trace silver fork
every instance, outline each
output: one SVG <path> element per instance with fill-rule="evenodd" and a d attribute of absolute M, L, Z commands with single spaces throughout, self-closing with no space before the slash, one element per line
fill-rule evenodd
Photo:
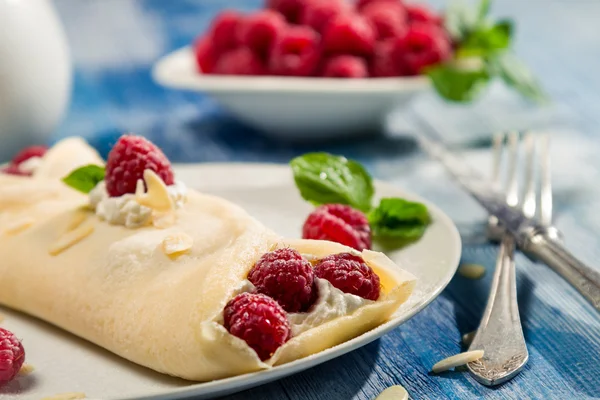
<path fill-rule="evenodd" d="M 468 369 L 476 380 L 485 385 L 492 386 L 500 384 L 516 376 L 527 362 L 528 352 L 522 331 L 517 301 L 515 263 L 514 264 L 515 239 L 510 234 L 506 233 L 495 217 L 490 217 L 488 221 L 488 236 L 493 240 L 500 240 L 500 248 L 490 293 L 484 314 L 480 324 L 470 345 L 468 350 L 484 350 L 484 358 L 467 364 Z M 525 191 L 521 201 L 519 197 L 519 184 L 517 176 L 519 147 L 519 135 L 511 132 L 508 136 L 508 179 L 506 195 L 508 204 L 514 207 L 520 206 L 526 216 L 530 218 L 536 217 L 537 202 L 536 197 L 535 162 L 535 141 L 531 134 L 526 135 L 524 141 L 526 163 L 525 168 Z M 552 194 L 550 178 L 549 149 L 549 138 L 545 135 L 542 139 L 542 154 L 540 158 L 541 184 L 541 192 L 539 198 L 539 221 L 551 226 L 552 206 Z M 495 185 L 500 186 L 500 170 L 505 139 L 505 135 L 499 134 L 494 137 L 493 148 L 493 161 L 492 180 Z"/>

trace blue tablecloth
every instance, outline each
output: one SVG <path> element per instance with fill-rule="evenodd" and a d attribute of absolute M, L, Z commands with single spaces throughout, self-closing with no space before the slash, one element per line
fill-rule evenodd
<path fill-rule="evenodd" d="M 392 131 L 383 137 L 314 144 L 292 144 L 275 141 L 236 121 L 207 97 L 160 88 L 150 77 L 150 67 L 161 56 L 188 43 L 205 28 L 217 11 L 227 6 L 248 10 L 260 7 L 260 0 L 153 1 L 111 0 L 80 2 L 72 0 L 55 0 L 65 25 L 75 64 L 75 88 L 69 112 L 53 139 L 71 135 L 83 135 L 105 155 L 116 138 L 124 132 L 141 133 L 160 145 L 173 162 L 241 161 L 286 162 L 295 155 L 314 150 L 325 150 L 362 160 L 376 177 L 389 180 L 432 200 L 448 213 L 459 226 L 464 241 L 463 262 L 481 264 L 489 268 L 485 278 L 475 282 L 457 276 L 435 302 L 404 325 L 370 345 L 298 375 L 235 395 L 231 399 L 371 399 L 391 384 L 402 384 L 414 399 L 452 398 L 527 399 L 600 398 L 600 316 L 565 282 L 543 265 L 535 264 L 519 254 L 517 258 L 519 305 L 531 359 L 519 377 L 493 390 L 477 384 L 467 373 L 453 372 L 438 376 L 427 374 L 434 362 L 461 351 L 460 335 L 477 328 L 489 289 L 497 248 L 481 240 L 482 210 L 446 178 L 442 170 L 419 152 L 410 133 L 424 131 L 440 136 L 464 152 L 471 162 L 489 166 L 489 153 L 484 149 L 490 132 L 501 129 L 534 128 L 553 133 L 557 222 L 566 235 L 568 246 L 588 263 L 599 265 L 600 195 L 596 189 L 600 169 L 598 127 L 600 120 L 600 2 L 579 0 L 497 1 L 493 10 L 495 14 L 514 17 L 518 22 L 516 50 L 540 77 L 554 100 L 552 106 L 540 109 L 527 104 L 500 87 L 493 87 L 485 98 L 473 106 L 450 106 L 427 93 L 393 119 Z"/>

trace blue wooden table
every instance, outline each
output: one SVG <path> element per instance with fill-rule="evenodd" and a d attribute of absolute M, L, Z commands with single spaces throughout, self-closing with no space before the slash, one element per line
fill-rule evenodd
<path fill-rule="evenodd" d="M 434 362 L 461 351 L 460 335 L 475 329 L 481 316 L 489 288 L 497 248 L 480 240 L 484 212 L 443 175 L 443 171 L 418 151 L 411 134 L 422 130 L 444 138 L 474 163 L 489 165 L 489 154 L 485 147 L 490 132 L 500 129 L 533 128 L 552 131 L 557 222 L 566 235 L 568 246 L 590 264 L 600 266 L 600 192 L 596 190 L 600 168 L 600 2 L 588 0 L 496 0 L 492 11 L 497 15 L 514 17 L 518 23 L 516 51 L 540 77 L 554 101 L 550 107 L 537 108 L 527 104 L 500 87 L 494 87 L 479 103 L 469 106 L 451 106 L 426 93 L 392 120 L 390 132 L 383 137 L 331 143 L 295 144 L 277 142 L 235 121 L 207 97 L 163 89 L 152 82 L 149 68 L 159 57 L 190 42 L 223 6 L 249 10 L 260 7 L 260 0 L 151 1 L 111 0 L 80 2 L 73 0 L 55 0 L 66 28 L 76 69 L 75 86 L 70 111 L 53 139 L 71 135 L 83 135 L 105 155 L 116 138 L 127 131 L 143 134 L 161 146 L 174 162 L 240 161 L 287 162 L 292 156 L 316 149 L 347 155 L 364 162 L 376 177 L 389 180 L 432 200 L 448 213 L 459 226 L 464 241 L 463 262 L 481 264 L 489 268 L 484 280 L 473 281 L 457 276 L 437 300 L 411 320 L 378 341 L 352 353 L 292 377 L 235 395 L 230 399 L 371 399 L 391 384 L 402 384 L 414 399 L 564 399 L 600 398 L 600 316 L 566 283 L 543 265 L 534 264 L 520 254 L 517 258 L 518 288 L 521 314 L 531 358 L 521 375 L 494 390 L 478 385 L 467 373 L 453 372 L 438 376 L 427 374 Z"/>

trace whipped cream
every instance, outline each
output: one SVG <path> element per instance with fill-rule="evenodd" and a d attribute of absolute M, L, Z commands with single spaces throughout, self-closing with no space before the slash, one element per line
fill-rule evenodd
<path fill-rule="evenodd" d="M 319 278 L 315 278 L 318 291 L 318 298 L 308 312 L 300 313 L 288 313 L 287 316 L 291 326 L 292 336 L 296 336 L 308 330 L 340 317 L 350 315 L 363 306 L 374 302 L 352 294 L 345 293 L 333 286 L 329 281 Z M 241 293 L 255 291 L 255 286 L 248 280 L 244 280 L 238 289 L 234 292 L 234 296 Z"/>
<path fill-rule="evenodd" d="M 95 210 L 96 215 L 112 224 L 123 225 L 128 228 L 136 228 L 148 224 L 151 220 L 153 212 L 151 208 L 141 205 L 137 202 L 135 194 L 127 194 L 117 197 L 111 197 L 108 195 L 104 181 L 102 181 L 89 193 L 90 203 Z M 185 202 L 187 194 L 187 187 L 181 182 L 177 181 L 172 185 L 166 187 L 176 208 L 181 208 Z"/>
<path fill-rule="evenodd" d="M 42 158 L 40 157 L 31 157 L 18 165 L 18 170 L 23 173 L 30 174 L 30 175 L 34 174 L 41 164 L 42 162 Z"/>

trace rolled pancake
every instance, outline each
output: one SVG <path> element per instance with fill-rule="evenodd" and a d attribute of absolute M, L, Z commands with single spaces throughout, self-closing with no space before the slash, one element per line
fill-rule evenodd
<path fill-rule="evenodd" d="M 377 301 L 363 306 L 350 315 L 334 319 L 292 338 L 264 363 L 243 340 L 229 334 L 220 323 L 224 306 L 233 297 L 255 262 L 265 253 L 279 247 L 291 246 L 306 255 L 318 257 L 353 250 L 331 242 L 282 239 L 236 205 L 217 197 L 190 191 L 185 206 L 176 210 L 176 223 L 161 230 L 151 225 L 135 229 L 110 224 L 100 219 L 88 208 L 86 196 L 65 198 L 65 206 L 54 211 L 46 210 L 51 215 L 16 233 L 0 233 L 0 303 L 44 320 L 107 349 L 131 361 L 163 373 L 191 380 L 206 381 L 269 368 L 313 354 L 357 336 L 385 322 L 412 291 L 415 278 L 399 269 L 380 253 L 365 251 L 362 256 L 381 278 L 383 296 Z M 192 240 L 191 248 L 183 253 L 168 256 L 163 250 L 163 240 L 183 234 Z M 56 244 L 74 232 L 86 232 L 84 236 L 62 251 L 52 252 Z M 0 207 L 0 214 L 11 215 L 11 207 Z"/>

